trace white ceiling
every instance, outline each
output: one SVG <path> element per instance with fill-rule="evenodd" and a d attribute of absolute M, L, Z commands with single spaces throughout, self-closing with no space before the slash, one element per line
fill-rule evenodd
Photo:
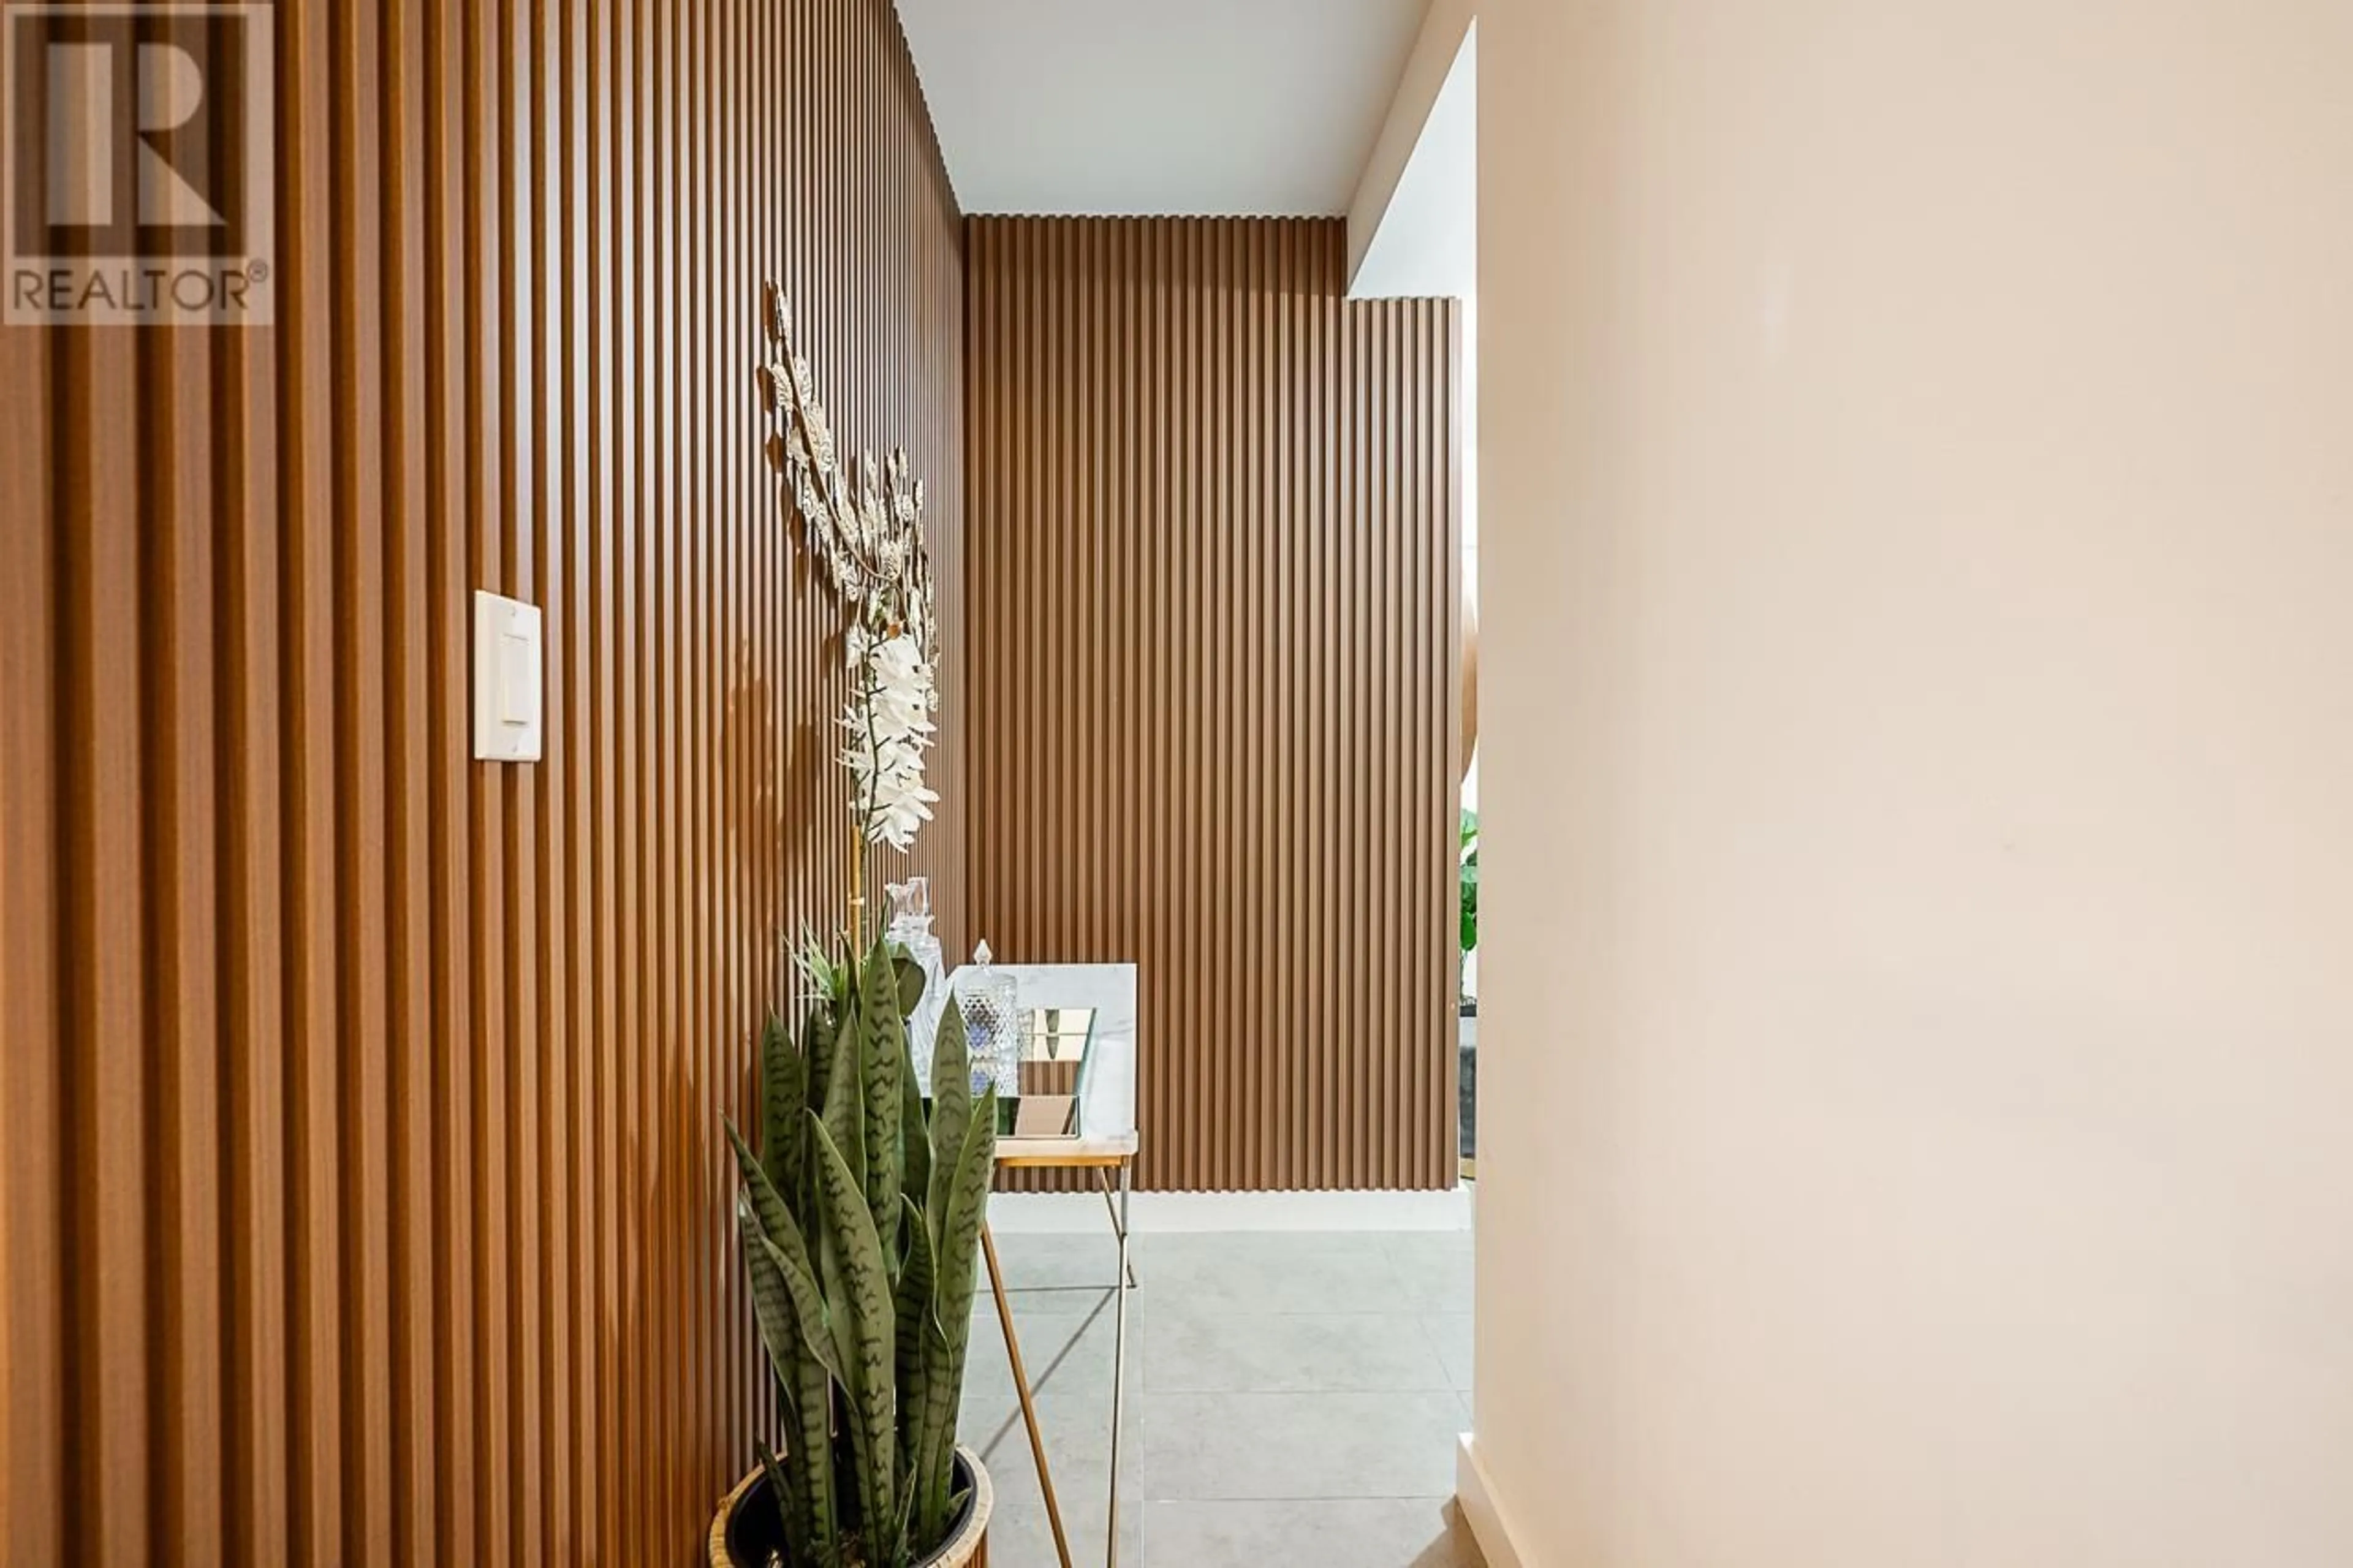
<path fill-rule="evenodd" d="M 896 0 L 961 207 L 973 214 L 1344 214 L 1409 53 L 1428 0 Z"/>

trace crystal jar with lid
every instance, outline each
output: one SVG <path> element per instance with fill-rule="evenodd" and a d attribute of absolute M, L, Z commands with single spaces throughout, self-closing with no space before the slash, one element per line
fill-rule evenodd
<path fill-rule="evenodd" d="M 1019 1045 L 1018 987 L 1016 976 L 996 967 L 987 942 L 977 943 L 972 963 L 959 969 L 955 978 L 955 1001 L 963 1018 L 972 1068 L 972 1091 L 976 1097 L 994 1086 L 997 1092 L 997 1120 L 1000 1134 L 1009 1131 L 1015 1121 L 1019 1101 Z"/>

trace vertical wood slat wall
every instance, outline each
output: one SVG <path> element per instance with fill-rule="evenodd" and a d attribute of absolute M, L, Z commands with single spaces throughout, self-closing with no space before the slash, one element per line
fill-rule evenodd
<path fill-rule="evenodd" d="M 786 987 L 785 938 L 839 921 L 846 881 L 837 608 L 807 565 L 761 456 L 759 285 L 784 283 L 838 428 L 852 445 L 904 443 L 927 482 L 947 646 L 961 642 L 961 226 L 893 12 L 880 0 L 283 0 L 276 8 L 279 322 L 269 331 L 0 329 L 0 1561 L 279 1564 L 693 1563 L 721 1489 L 746 1461 L 759 1381 L 737 1268 L 719 1113 L 745 1110 L 752 1025 Z M 469 593 L 479 585 L 545 606 L 547 760 L 521 767 L 469 761 Z M 963 674 L 951 658 L 936 773 L 944 807 L 922 841 L 951 945 L 961 942 Z"/>
<path fill-rule="evenodd" d="M 1137 961 L 1141 966 L 1143 1185 L 1166 1189 L 1436 1188 L 1456 1181 L 1456 644 L 1460 584 L 1456 308 L 1449 300 L 1345 301 L 1345 225 L 1339 220 L 973 218 L 966 221 L 966 343 L 973 794 L 968 929 L 1007 960 Z"/>

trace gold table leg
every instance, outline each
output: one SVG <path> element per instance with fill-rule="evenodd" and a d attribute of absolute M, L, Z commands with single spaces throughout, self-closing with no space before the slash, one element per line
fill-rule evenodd
<path fill-rule="evenodd" d="M 1113 1193 L 1109 1177 L 1104 1168 L 1098 1166 L 1094 1172 L 1097 1185 L 1103 1198 L 1115 1236 L 1122 1245 L 1122 1256 L 1124 1260 L 1124 1246 L 1126 1239 L 1126 1222 Z M 1132 1264 L 1123 1261 L 1123 1279 L 1127 1289 L 1134 1289 L 1137 1283 Z M 1127 1179 L 1127 1166 L 1122 1165 L 1122 1184 L 1124 1192 Z"/>
<path fill-rule="evenodd" d="M 981 1241 L 997 1313 L 1058 1554 L 1060 1568 L 1073 1568 L 1029 1384 L 1021 1357 L 991 1227 L 985 1221 L 981 1230 Z"/>
<path fill-rule="evenodd" d="M 1132 1164 L 1124 1161 L 1120 1166 L 1119 1200 L 1113 1215 L 1117 1238 L 1119 1271 L 1114 1282 L 1116 1294 L 1114 1375 L 1111 1427 L 1111 1469 L 1106 1568 L 1116 1568 L 1121 1524 L 1118 1510 L 1127 1296 L 1134 1282 L 1128 1254 L 1129 1224 L 1128 1197 L 1131 1188 Z M 1104 1197 L 1111 1202 L 1107 1182 Z"/>

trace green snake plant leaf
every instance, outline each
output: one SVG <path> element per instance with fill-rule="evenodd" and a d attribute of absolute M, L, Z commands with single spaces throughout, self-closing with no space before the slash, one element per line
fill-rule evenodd
<path fill-rule="evenodd" d="M 900 1199 L 903 1161 L 902 1149 L 902 1120 L 899 1100 L 906 1047 L 898 1002 L 898 981 L 888 945 L 877 941 L 861 972 L 859 1007 L 864 1091 L 864 1186 L 867 1206 L 875 1222 L 886 1261 L 895 1273 L 899 1258 Z"/>
<path fill-rule="evenodd" d="M 927 1393 L 917 1438 L 917 1461 L 908 1473 L 907 1483 L 914 1497 L 910 1523 L 910 1541 L 929 1549 L 944 1539 L 952 1515 L 949 1495 L 960 1390 L 952 1380 L 952 1372 L 963 1360 L 956 1343 L 934 1317 L 924 1321 L 920 1332 Z M 952 1458 L 944 1469 L 937 1457 L 944 1449 Z"/>
<path fill-rule="evenodd" d="M 785 1384 L 795 1426 L 796 1451 L 810 1456 L 808 1463 L 824 1470 L 825 1485 L 811 1487 L 811 1500 L 823 1500 L 807 1521 L 811 1536 L 829 1539 L 835 1531 L 830 1461 L 831 1384 L 843 1381 L 843 1363 L 804 1239 L 782 1197 L 730 1121 L 726 1127 L 746 1184 L 739 1200 L 762 1336 L 780 1381 Z M 768 1317 L 779 1287 L 788 1301 L 797 1339 L 781 1342 Z"/>
<path fill-rule="evenodd" d="M 765 1242 L 776 1248 L 792 1268 L 793 1276 L 814 1283 L 818 1277 L 800 1229 L 779 1189 L 773 1184 L 762 1163 L 753 1154 L 731 1120 L 723 1119 L 745 1183 L 744 1195 Z M 821 1310 L 813 1321 L 804 1312 L 803 1331 L 820 1347 L 827 1342 Z M 822 1302 L 813 1290 L 809 1300 L 812 1309 Z M 795 1296 L 796 1307 L 801 1306 L 800 1297 Z"/>
<path fill-rule="evenodd" d="M 925 1108 L 911 1051 L 902 1049 L 899 1054 L 900 1086 L 899 1105 L 902 1130 L 901 1145 L 904 1167 L 902 1178 L 902 1191 L 911 1201 L 910 1212 L 920 1229 L 924 1222 L 921 1205 L 928 1201 L 931 1163 L 930 1136 Z"/>
<path fill-rule="evenodd" d="M 795 1423 L 795 1447 L 809 1480 L 799 1500 L 806 1511 L 799 1525 L 818 1562 L 838 1538 L 829 1431 L 833 1354 L 814 1285 L 764 1233 L 753 1199 L 746 1194 L 739 1198 L 739 1217 L 744 1237 L 755 1320 L 774 1370 L 786 1386 Z M 779 1493 L 780 1508 L 788 1494 Z"/>
<path fill-rule="evenodd" d="M 994 1172 L 997 1095 L 993 1088 L 974 1106 L 964 1142 L 955 1162 L 943 1223 L 944 1242 L 935 1257 L 934 1310 L 944 1328 L 969 1315 L 975 1296 L 978 1259 L 977 1244 Z"/>
<path fill-rule="evenodd" d="M 892 944 L 891 961 L 896 982 L 899 1013 L 902 1020 L 913 1018 L 922 999 L 927 978 L 922 966 L 902 945 Z"/>
<path fill-rule="evenodd" d="M 996 1096 L 993 1088 L 971 1109 L 963 1142 L 952 1165 L 934 1266 L 934 1314 L 925 1372 L 929 1392 L 915 1483 L 923 1489 L 915 1510 L 915 1534 L 928 1542 L 945 1530 L 962 1378 L 967 1349 L 976 1275 L 978 1242 L 994 1168 L 996 1140 Z"/>
<path fill-rule="evenodd" d="M 837 1150 L 855 1177 L 862 1194 L 866 1182 L 865 1084 L 862 1070 L 861 1028 L 854 998 L 845 1010 L 837 1012 L 825 1094 L 821 1102 L 821 1117 Z M 816 1193 L 822 1203 L 822 1164 L 812 1156 L 812 1169 L 820 1180 Z"/>
<path fill-rule="evenodd" d="M 761 1232 L 771 1236 L 784 1229 L 797 1230 L 786 1203 L 762 1159 L 754 1153 L 731 1117 L 723 1114 L 723 1125 L 744 1183 L 740 1201 L 749 1205 Z"/>
<path fill-rule="evenodd" d="M 815 1561 L 807 1498 L 801 1491 L 798 1473 L 786 1470 L 764 1438 L 754 1437 L 755 1458 L 777 1501 L 780 1516 L 784 1521 L 786 1540 L 786 1560 L 794 1562 Z"/>
<path fill-rule="evenodd" d="M 831 1004 L 821 1002 L 812 1007 L 805 1023 L 801 1044 L 807 1087 L 802 1105 L 810 1109 L 822 1109 L 829 1096 L 838 1015 Z M 778 1184 L 792 1191 L 790 1184 Z"/>
<path fill-rule="evenodd" d="M 761 1232 L 750 1198 L 739 1195 L 738 1215 L 744 1244 L 756 1325 L 773 1364 L 781 1373 L 802 1357 L 801 1324 L 783 1274 Z"/>
<path fill-rule="evenodd" d="M 829 1312 L 837 1343 L 841 1349 L 850 1407 L 849 1418 L 863 1520 L 882 1531 L 896 1520 L 897 1445 L 895 1427 L 895 1323 L 889 1273 L 878 1233 L 859 1183 L 825 1123 L 812 1117 L 811 1125 L 820 1173 L 821 1216 L 837 1260 L 836 1297 Z"/>
<path fill-rule="evenodd" d="M 798 1325 L 802 1352 L 794 1371 L 793 1402 L 804 1447 L 815 1456 L 821 1447 L 829 1456 L 832 1410 L 832 1385 L 847 1384 L 830 1312 L 824 1305 L 815 1278 L 786 1250 L 763 1237 L 757 1248 L 785 1284 Z M 829 1467 L 827 1497 L 831 1497 Z"/>
<path fill-rule="evenodd" d="M 755 1307 L 760 1292 L 759 1268 L 772 1264 L 791 1313 L 790 1326 L 797 1332 L 798 1357 L 779 1353 L 795 1346 L 769 1343 L 771 1356 L 783 1376 L 795 1359 L 810 1360 L 833 1379 L 845 1382 L 845 1367 L 838 1349 L 839 1335 L 822 1295 L 797 1226 L 788 1217 L 778 1230 L 771 1232 L 760 1219 L 760 1200 L 748 1192 L 739 1196 L 739 1210 L 748 1240 L 747 1258 L 754 1270 Z"/>
<path fill-rule="evenodd" d="M 933 1093 L 929 1182 L 925 1213 L 937 1256 L 944 1235 L 948 1191 L 972 1115 L 970 1066 L 962 1014 L 952 994 L 944 1007 L 936 1037 L 932 1068 Z"/>
<path fill-rule="evenodd" d="M 916 1471 L 930 1389 L 925 1365 L 923 1335 L 926 1328 L 936 1329 L 934 1311 L 934 1268 L 927 1226 L 912 1200 L 904 1198 L 908 1254 L 899 1278 L 895 1299 L 895 1370 L 898 1393 L 899 1461 L 902 1477 L 912 1477 Z"/>
<path fill-rule="evenodd" d="M 900 1502 L 900 1510 L 896 1525 L 893 1562 L 912 1563 L 915 1555 L 911 1549 L 911 1530 L 913 1521 L 915 1489 L 912 1484 L 903 1484 Z"/>
<path fill-rule="evenodd" d="M 801 1112 L 806 1102 L 807 1063 L 787 1034 L 780 1016 L 770 1015 L 759 1045 L 762 1089 L 761 1163 L 774 1186 L 781 1191 L 796 1188 L 803 1167 L 804 1135 Z"/>

